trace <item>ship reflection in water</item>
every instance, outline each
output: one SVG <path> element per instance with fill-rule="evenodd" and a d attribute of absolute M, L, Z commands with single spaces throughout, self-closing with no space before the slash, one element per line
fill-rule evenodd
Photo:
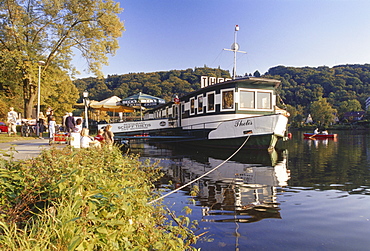
<path fill-rule="evenodd" d="M 204 222 L 240 222 L 247 223 L 259 221 L 266 218 L 281 218 L 279 204 L 277 201 L 278 188 L 286 186 L 291 174 L 287 168 L 287 151 L 274 151 L 270 153 L 266 151 L 241 151 L 230 160 L 222 164 L 234 152 L 212 150 L 207 152 L 193 149 L 187 149 L 175 147 L 169 148 L 163 145 L 159 146 L 147 146 L 141 148 L 141 155 L 157 161 L 159 160 L 165 174 L 165 178 L 161 180 L 161 185 L 168 188 L 167 184 L 171 179 L 175 187 L 179 187 L 197 178 L 220 165 L 216 170 L 186 188 L 187 194 L 194 188 L 199 188 L 198 195 L 194 198 L 196 205 L 201 207 L 202 216 L 200 220 Z"/>

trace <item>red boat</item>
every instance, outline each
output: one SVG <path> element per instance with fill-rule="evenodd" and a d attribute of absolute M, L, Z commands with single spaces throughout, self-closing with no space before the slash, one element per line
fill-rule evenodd
<path fill-rule="evenodd" d="M 308 133 L 304 133 L 304 137 L 307 138 L 323 139 L 332 138 L 336 138 L 337 136 L 337 134 L 320 134 Z"/>

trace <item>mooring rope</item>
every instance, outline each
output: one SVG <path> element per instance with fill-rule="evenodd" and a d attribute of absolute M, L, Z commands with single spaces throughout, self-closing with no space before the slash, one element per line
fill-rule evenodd
<path fill-rule="evenodd" d="M 250 134 L 249 134 L 241 146 L 231 155 L 224 161 L 220 164 L 211 170 L 197 178 L 178 188 L 158 198 L 154 200 L 149 202 L 148 204 L 151 204 L 168 196 L 186 187 L 204 177 L 214 171 L 220 167 L 228 161 L 241 150 L 249 139 L 250 138 Z"/>

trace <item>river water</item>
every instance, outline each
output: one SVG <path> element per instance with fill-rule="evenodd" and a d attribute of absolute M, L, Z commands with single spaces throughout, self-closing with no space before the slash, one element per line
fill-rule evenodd
<path fill-rule="evenodd" d="M 241 151 L 230 160 L 223 163 L 233 152 L 201 149 L 189 149 L 180 144 L 172 145 L 146 144 L 132 145 L 131 152 L 141 153 L 142 159 L 150 158 L 152 162 L 159 161 L 165 175 L 160 184 L 164 194 L 200 176 L 213 168 L 218 167 L 216 170 L 188 187 L 165 198 L 164 203 L 177 215 L 185 215 L 184 207 L 188 206 L 193 212 L 187 216 L 192 220 L 198 221 L 199 225 L 195 230 L 195 234 L 203 234 L 195 246 L 204 250 L 370 250 L 370 133 L 365 131 L 340 131 L 336 140 L 316 140 L 303 138 L 303 132 L 294 132 L 292 139 L 272 153 L 264 151 Z M 190 196 L 190 191 L 199 189 L 197 196 Z"/>

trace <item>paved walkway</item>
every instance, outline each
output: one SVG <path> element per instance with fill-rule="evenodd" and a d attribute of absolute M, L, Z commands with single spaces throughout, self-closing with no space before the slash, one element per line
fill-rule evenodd
<path fill-rule="evenodd" d="M 31 158 L 35 157 L 39 155 L 43 149 L 48 149 L 52 147 L 63 147 L 67 144 L 57 144 L 49 145 L 49 140 L 47 139 L 32 139 L 30 140 L 23 140 L 11 142 L 4 143 L 0 143 L 0 149 L 6 151 L 6 153 L 10 153 L 10 148 L 13 147 L 15 148 L 16 152 L 14 152 L 14 159 L 17 160 L 22 160 Z M 0 155 L 4 158 L 10 158 L 5 156 L 3 156 L 2 151 L 0 151 Z"/>

